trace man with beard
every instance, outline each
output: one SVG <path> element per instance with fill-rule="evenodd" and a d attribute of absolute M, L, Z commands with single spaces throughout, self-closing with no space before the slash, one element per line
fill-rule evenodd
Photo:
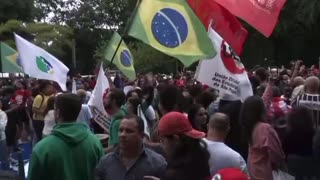
<path fill-rule="evenodd" d="M 125 103 L 125 95 L 123 91 L 118 89 L 111 89 L 108 93 L 105 99 L 104 98 L 105 109 L 108 114 L 111 115 L 111 123 L 109 131 L 109 135 L 108 146 L 107 152 L 111 150 L 117 145 L 119 144 L 118 130 L 119 130 L 120 123 L 123 117 L 127 114 L 126 110 L 123 106 Z"/>

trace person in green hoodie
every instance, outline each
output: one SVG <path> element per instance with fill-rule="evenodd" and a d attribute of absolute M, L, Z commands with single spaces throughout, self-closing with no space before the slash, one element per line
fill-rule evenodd
<path fill-rule="evenodd" d="M 103 155 L 103 148 L 99 140 L 95 135 L 91 133 L 87 126 L 81 123 L 76 123 L 77 118 L 81 108 L 81 98 L 74 94 L 67 93 L 56 96 L 55 105 L 55 117 L 57 124 L 52 131 L 52 134 L 46 137 L 34 147 L 30 161 L 29 167 L 28 180 L 90 180 L 94 178 L 94 170 L 96 165 Z"/>

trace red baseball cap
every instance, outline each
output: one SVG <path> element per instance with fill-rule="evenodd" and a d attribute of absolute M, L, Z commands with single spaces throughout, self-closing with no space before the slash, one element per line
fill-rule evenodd
<path fill-rule="evenodd" d="M 205 133 L 194 129 L 192 127 L 189 120 L 188 119 L 185 115 L 179 112 L 171 112 L 166 114 L 160 119 L 160 121 L 158 127 L 159 134 L 162 136 L 167 136 L 179 134 L 183 134 L 194 139 L 200 139 L 205 137 Z"/>
<path fill-rule="evenodd" d="M 220 170 L 213 176 L 212 180 L 249 180 L 249 177 L 239 169 L 237 168 L 225 168 Z"/>

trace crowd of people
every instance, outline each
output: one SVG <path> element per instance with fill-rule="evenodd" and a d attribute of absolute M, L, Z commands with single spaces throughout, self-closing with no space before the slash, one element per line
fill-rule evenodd
<path fill-rule="evenodd" d="M 1 81 L 0 97 L 0 163 L 2 169 L 10 169 L 10 156 L 17 148 L 19 141 L 33 141 L 33 150 L 30 160 L 28 176 L 29 180 L 46 179 L 87 180 L 91 179 L 102 180 L 218 180 L 272 180 L 278 172 L 292 174 L 297 180 L 307 178 L 320 178 L 317 168 L 320 155 L 320 134 L 317 130 L 320 122 L 320 88 L 319 71 L 315 65 L 309 69 L 300 61 L 296 61 L 291 67 L 271 70 L 259 66 L 248 73 L 255 95 L 247 98 L 244 102 L 228 96 L 218 96 L 218 91 L 194 80 L 192 72 L 168 76 L 151 74 L 139 75 L 136 81 L 132 82 L 118 76 L 110 84 L 110 88 L 104 99 L 104 109 L 109 114 L 110 127 L 108 131 L 108 142 L 103 144 L 96 134 L 103 134 L 107 132 L 96 123 L 90 108 L 87 104 L 96 83 L 94 78 L 76 78 L 77 92 L 71 94 L 72 88 L 71 81 L 67 83 L 68 92 L 61 92 L 56 83 L 40 80 L 18 78 Z M 138 109 L 142 109 L 144 121 Z"/>

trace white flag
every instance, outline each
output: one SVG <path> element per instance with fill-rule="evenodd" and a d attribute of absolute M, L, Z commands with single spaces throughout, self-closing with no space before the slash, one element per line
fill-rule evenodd
<path fill-rule="evenodd" d="M 18 35 L 14 33 L 15 37 L 16 45 L 18 50 L 20 61 L 23 71 L 31 77 L 39 79 L 51 80 L 56 82 L 60 85 L 61 89 L 65 91 L 66 89 L 67 74 L 69 70 L 64 64 L 52 55 L 47 52 L 43 49 L 29 42 Z"/>
<path fill-rule="evenodd" d="M 72 81 L 72 93 L 74 94 L 78 93 L 77 92 L 76 82 L 74 78 Z"/>
<path fill-rule="evenodd" d="M 94 119 L 104 130 L 108 132 L 109 131 L 110 123 L 110 119 L 107 114 L 104 108 L 104 104 L 103 101 L 107 91 L 108 91 L 110 87 L 109 82 L 106 76 L 105 75 L 103 68 L 103 67 L 102 63 L 98 74 L 98 75 L 96 84 L 89 101 L 88 104 L 90 107 L 94 117 Z"/>
<path fill-rule="evenodd" d="M 151 135 L 150 137 L 150 129 L 148 123 L 144 114 L 141 108 L 141 105 L 139 105 L 137 109 L 137 115 L 143 120 L 144 126 L 144 132 L 148 139 L 150 139 Z"/>
<path fill-rule="evenodd" d="M 234 52 L 228 44 L 223 40 L 221 36 L 210 27 L 209 26 L 208 33 L 209 37 L 214 45 L 217 51 L 217 55 L 211 59 L 207 59 L 200 61 L 197 70 L 195 77 L 198 81 L 207 85 L 219 91 L 220 97 L 229 96 L 239 100 L 244 101 L 248 97 L 253 95 L 252 87 L 247 74 L 243 65 L 240 61 L 240 59 Z"/>

